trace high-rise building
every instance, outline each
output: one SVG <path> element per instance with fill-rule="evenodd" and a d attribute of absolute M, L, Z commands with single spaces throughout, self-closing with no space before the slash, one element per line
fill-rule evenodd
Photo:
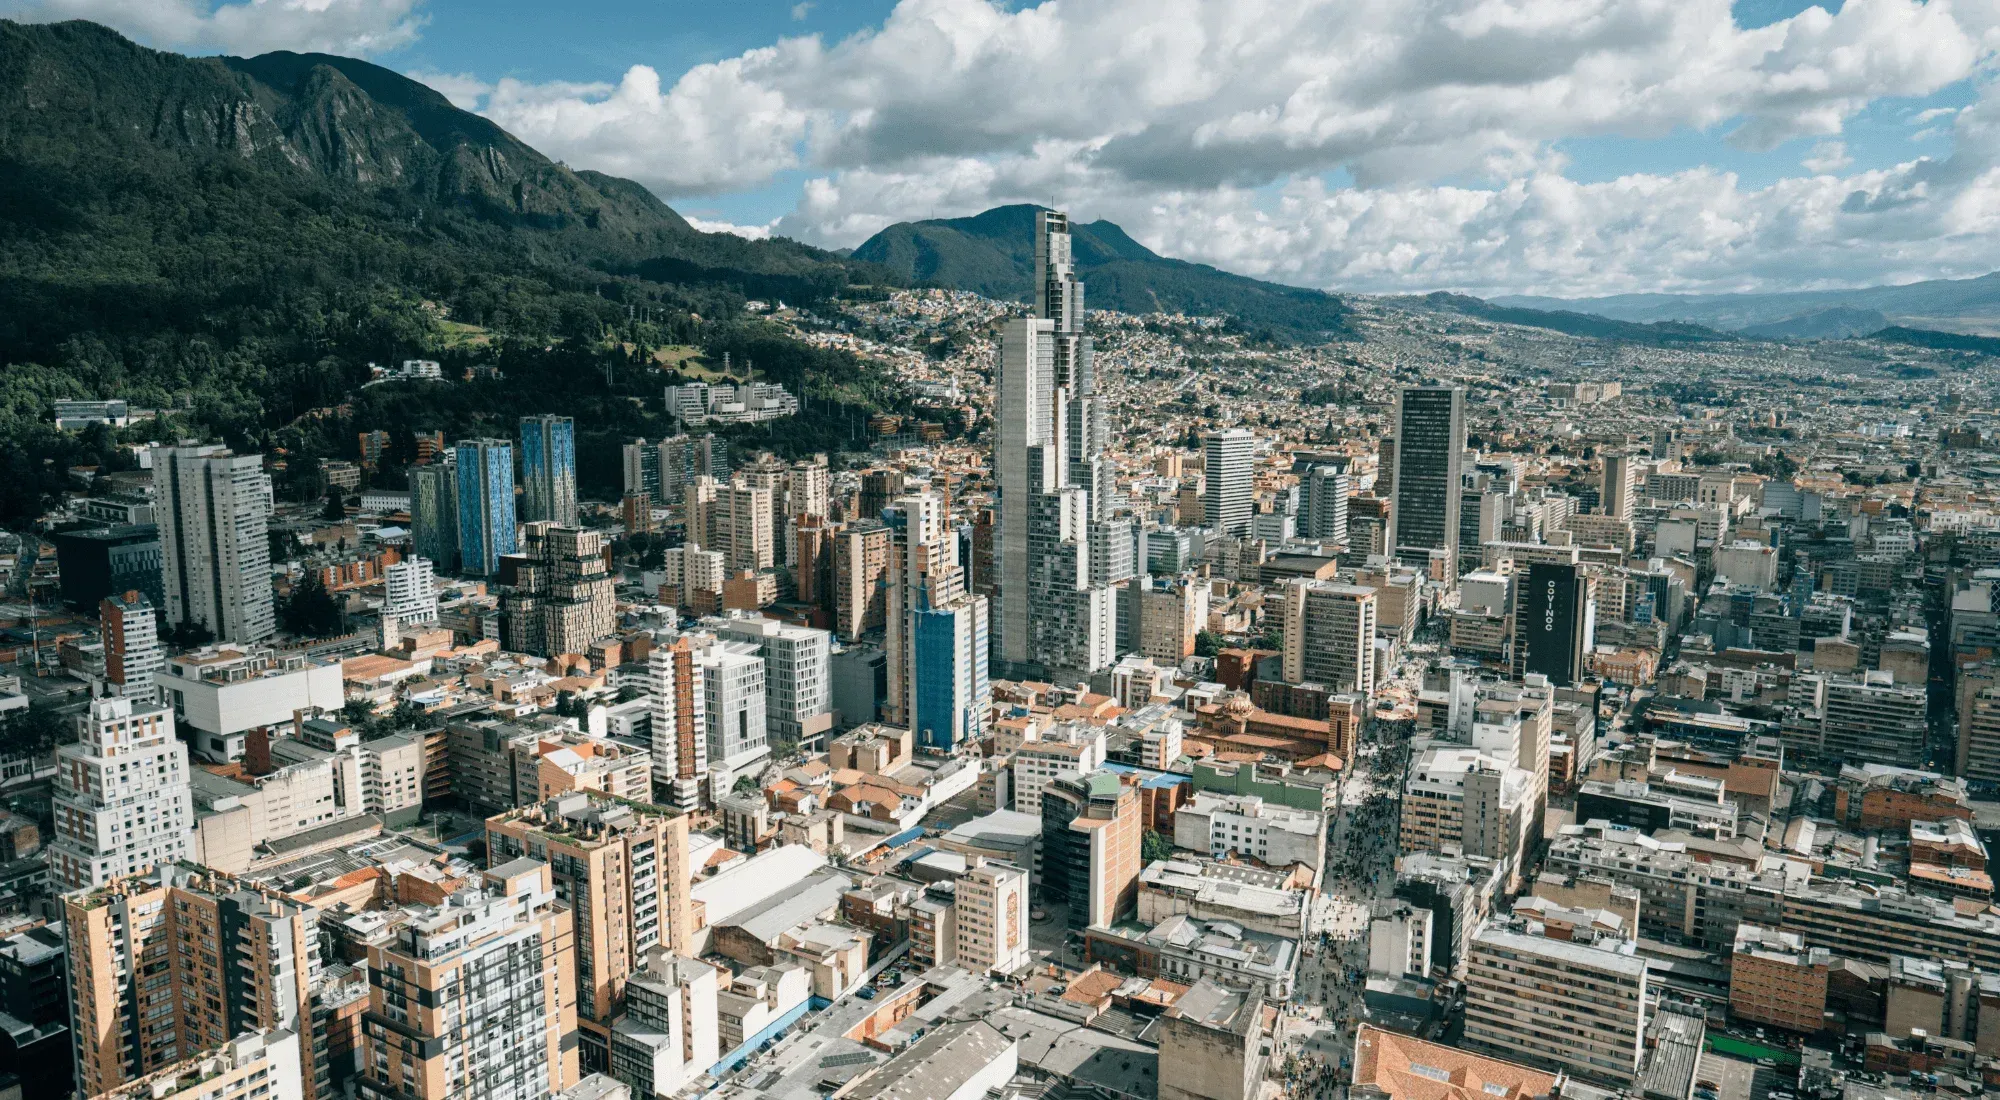
<path fill-rule="evenodd" d="M 1110 587 L 1093 582 L 1090 527 L 1108 518 L 1111 470 L 1103 455 L 1109 424 L 1095 383 L 1092 340 L 1082 332 L 1083 286 L 1075 275 L 1067 215 L 1043 209 L 1036 214 L 1036 316 L 1011 320 L 1005 325 L 997 389 L 998 425 L 995 465 L 999 494 L 997 549 L 999 662 L 1010 671 L 1040 669 L 1087 675 L 1108 667 L 1115 659 L 1115 610 Z"/>
<path fill-rule="evenodd" d="M 1534 1066 L 1565 1070 L 1585 1079 L 1626 1087 L 1637 1081 L 1644 1052 L 1648 994 L 1647 962 L 1632 952 L 1628 942 L 1589 943 L 1554 939 L 1491 924 L 1473 937 L 1465 989 L 1465 1044 Z"/>
<path fill-rule="evenodd" d="M 656 949 L 626 985 L 626 1013 L 616 1022 L 611 1039 L 611 1075 L 629 1087 L 636 1098 L 673 1097 L 710 1070 L 722 1057 L 718 996 L 720 983 L 716 966 Z"/>
<path fill-rule="evenodd" d="M 773 489 L 748 475 L 739 475 L 726 486 L 719 487 L 714 505 L 713 536 L 717 542 L 713 548 L 727 552 L 730 570 L 760 570 L 772 568 L 775 563 L 775 535 L 773 527 Z"/>
<path fill-rule="evenodd" d="M 695 658 L 702 668 L 710 801 L 715 802 L 728 795 L 738 777 L 756 772 L 770 755 L 766 702 L 767 665 L 755 645 L 739 642 L 713 642 Z"/>
<path fill-rule="evenodd" d="M 258 455 L 238 455 L 219 445 L 156 446 L 152 454 L 167 623 L 197 623 L 207 628 L 218 640 L 252 642 L 272 636 L 277 631 L 270 573 L 268 528 L 272 512 L 272 485 Z"/>
<path fill-rule="evenodd" d="M 313 987 L 320 975 L 317 910 L 281 895 L 187 863 L 152 874 L 110 880 L 91 892 L 73 894 L 64 900 L 64 929 L 71 977 L 71 1019 L 79 1094 L 93 1097 L 219 1047 L 245 1032 L 271 1028 L 311 1036 Z M 327 1075 L 308 1042 L 302 1052 L 303 1097 L 328 1100 Z"/>
<path fill-rule="evenodd" d="M 969 870 L 956 881 L 956 964 L 976 973 L 1011 974 L 1029 962 L 1029 876 L 1026 870 L 1012 864 L 971 856 Z"/>
<path fill-rule="evenodd" d="M 851 525 L 834 535 L 833 564 L 833 612 L 835 632 L 845 641 L 854 641 L 869 631 L 882 628 L 886 622 L 888 577 L 893 549 L 890 528 L 878 522 Z"/>
<path fill-rule="evenodd" d="M 1142 815 L 1135 790 L 1124 785 L 1115 772 L 1102 770 L 1058 777 L 1040 791 L 1043 854 L 1042 897 L 1046 903 L 1067 905 L 1069 925 L 1078 928 L 1110 926 L 1136 906 L 1141 860 Z"/>
<path fill-rule="evenodd" d="M 702 668 L 689 637 L 656 640 L 648 658 L 649 690 L 652 702 L 651 735 L 654 794 L 672 806 L 685 809 L 700 806 L 702 782 L 707 773 L 706 693 Z"/>
<path fill-rule="evenodd" d="M 1204 508 L 1204 524 L 1231 537 L 1243 537 L 1249 535 L 1254 502 L 1252 468 L 1255 440 L 1251 433 L 1241 427 L 1207 434 L 1203 439 L 1205 481 Z"/>
<path fill-rule="evenodd" d="M 1315 463 L 1303 473 L 1300 486 L 1301 510 L 1298 534 L 1303 539 L 1345 544 L 1347 537 L 1348 498 L 1351 491 L 1351 483 L 1346 460 Z"/>
<path fill-rule="evenodd" d="M 625 494 L 645 493 L 652 501 L 664 503 L 662 477 L 661 446 L 640 438 L 624 445 L 622 451 L 623 490 Z"/>
<path fill-rule="evenodd" d="M 48 863 L 51 880 L 66 890 L 94 887 L 188 857 L 194 827 L 186 746 L 175 737 L 173 712 L 162 705 L 131 698 L 111 697 L 91 700 L 88 712 L 78 720 L 79 740 L 56 749 L 57 771 L 53 800 L 56 839 L 49 849 Z"/>
<path fill-rule="evenodd" d="M 1856 764 L 1870 763 L 1921 769 L 1927 749 L 1926 694 L 1923 684 L 1897 684 L 1892 674 L 1884 671 L 1866 671 L 1859 678 L 1839 677 L 1827 681 L 1820 750 L 1825 756 Z"/>
<path fill-rule="evenodd" d="M 659 813 L 631 803 L 584 792 L 574 792 L 486 820 L 489 866 L 529 856 L 549 863 L 556 888 L 574 913 L 576 994 L 582 1072 L 601 1072 L 608 1068 L 612 1024 L 624 1009 L 626 984 L 655 949 L 686 955 L 692 942 L 688 818 L 678 813 Z"/>
<path fill-rule="evenodd" d="M 384 618 L 394 618 L 399 626 L 420 626 L 434 624 L 438 621 L 437 595 L 432 562 L 420 556 L 414 556 L 389 566 L 384 570 L 385 595 L 381 613 Z"/>
<path fill-rule="evenodd" d="M 1589 581 L 1574 564 L 1536 562 L 1529 565 L 1525 578 L 1517 584 L 1516 646 L 1523 673 L 1540 673 L 1558 688 L 1572 686 L 1584 673 L 1584 658 L 1591 650 L 1595 611 L 1589 595 Z"/>
<path fill-rule="evenodd" d="M 892 535 L 885 640 L 888 692 L 884 707 L 885 722 L 912 730 L 921 747 L 949 753 L 983 734 L 990 702 L 987 601 L 966 593 L 957 534 L 947 526 L 943 497 L 926 491 L 899 499 L 882 512 Z"/>
<path fill-rule="evenodd" d="M 600 532 L 539 522 L 523 525 L 522 553 L 503 557 L 500 571 L 502 628 L 506 646 L 511 651 L 550 656 L 586 652 L 592 643 L 611 634 L 616 626 L 616 599 Z"/>
<path fill-rule="evenodd" d="M 93 606 L 106 597 L 133 589 L 145 593 L 156 609 L 164 606 L 165 595 L 162 583 L 162 554 L 158 524 L 150 523 L 122 523 L 109 527 L 52 532 L 45 537 L 55 546 L 63 601 L 79 609 Z"/>
<path fill-rule="evenodd" d="M 1629 454 L 1608 454 L 1603 457 L 1603 474 L 1600 498 L 1603 513 L 1615 519 L 1626 521 L 1632 520 L 1636 471 L 1632 458 Z"/>
<path fill-rule="evenodd" d="M 770 737 L 781 750 L 823 748 L 822 740 L 832 729 L 831 682 L 831 635 L 825 631 L 764 617 L 738 616 L 710 621 L 720 638 L 752 644 L 766 663 L 766 719 Z"/>
<path fill-rule="evenodd" d="M 114 694 L 150 704 L 158 697 L 154 676 L 165 664 L 154 607 L 141 592 L 130 591 L 104 599 L 100 604 L 101 638 L 105 654 L 107 683 Z"/>
<path fill-rule="evenodd" d="M 1286 586 L 1283 597 L 1283 629 L 1282 674 L 1287 683 L 1319 683 L 1331 691 L 1371 693 L 1374 685 L 1374 645 L 1377 617 L 1377 594 L 1374 588 L 1326 581 L 1297 581 Z"/>
<path fill-rule="evenodd" d="M 544 414 L 522 418 L 520 426 L 524 491 L 521 513 L 522 522 L 550 522 L 573 528 L 577 523 L 577 502 L 574 427 L 572 418 Z"/>
<path fill-rule="evenodd" d="M 362 1100 L 457 1100 L 474 1096 L 499 1100 L 542 1100 L 575 1085 L 579 1077 L 579 1054 L 571 1038 L 577 1030 L 573 916 L 557 895 L 549 865 L 523 858 L 486 871 L 484 889 L 463 889 L 436 905 L 407 905 L 407 920 L 367 948 L 371 995 L 365 1030 L 358 1093 Z"/>
<path fill-rule="evenodd" d="M 203 1052 L 158 1071 L 147 1078 L 95 1098 L 99 1100 L 303 1100 L 311 1095 L 301 1067 L 302 1037 L 290 1030 L 270 1029 L 240 1034 L 218 1048 Z"/>
<path fill-rule="evenodd" d="M 459 535 L 458 474 L 455 463 L 455 451 L 444 451 L 442 461 L 412 468 L 409 475 L 411 493 L 412 547 L 414 554 L 433 562 L 436 569 L 448 575 L 456 573 L 459 568 Z"/>
<path fill-rule="evenodd" d="M 1458 553 L 1462 463 L 1466 437 L 1462 390 L 1455 387 L 1408 387 L 1398 394 L 1390 544 L 1396 557 L 1414 564 L 1426 564 L 1432 552 L 1443 551 L 1455 562 Z"/>
<path fill-rule="evenodd" d="M 461 571 L 473 575 L 490 576 L 498 572 L 500 557 L 514 553 L 517 545 L 512 444 L 504 439 L 467 439 L 456 444 L 456 502 L 458 509 L 458 548 Z"/>

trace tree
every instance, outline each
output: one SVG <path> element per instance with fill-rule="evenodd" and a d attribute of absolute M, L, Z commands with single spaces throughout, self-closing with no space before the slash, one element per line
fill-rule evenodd
<path fill-rule="evenodd" d="M 738 777 L 732 788 L 732 793 L 739 794 L 753 794 L 762 789 L 755 776 L 746 774 Z"/>
<path fill-rule="evenodd" d="M 279 601 L 278 614 L 281 623 L 288 632 L 305 637 L 331 637 L 342 632 L 343 618 L 341 608 L 328 591 L 317 573 L 308 571 L 304 578 L 294 586 L 290 595 Z"/>
<path fill-rule="evenodd" d="M 168 631 L 166 640 L 171 648 L 177 651 L 183 651 L 198 648 L 214 640 L 214 633 L 203 623 L 191 619 L 173 625 Z"/>
<path fill-rule="evenodd" d="M 337 489 L 330 489 L 326 495 L 322 511 L 322 517 L 329 520 L 338 521 L 343 521 L 347 518 L 344 501 L 340 493 Z"/>
<path fill-rule="evenodd" d="M 340 710 L 342 720 L 353 726 L 365 726 L 375 719 L 375 708 L 373 703 L 365 699 L 357 698 L 347 701 Z"/>
<path fill-rule="evenodd" d="M 1148 829 L 1142 834 L 1142 863 L 1150 863 L 1171 858 L 1173 846 L 1171 840 L 1158 831 Z"/>
<path fill-rule="evenodd" d="M 53 706 L 45 703 L 33 703 L 26 710 L 16 712 L 0 723 L 0 756 L 41 755 L 51 752 L 59 744 L 71 740 L 72 723 Z"/>
<path fill-rule="evenodd" d="M 642 696 L 644 692 L 635 684 L 628 683 L 619 689 L 615 702 L 620 704 L 629 702 Z"/>
<path fill-rule="evenodd" d="M 1195 655 L 1200 657 L 1209 658 L 1215 657 L 1223 647 L 1223 639 L 1212 631 L 1202 630 L 1197 633 L 1195 644 Z"/>

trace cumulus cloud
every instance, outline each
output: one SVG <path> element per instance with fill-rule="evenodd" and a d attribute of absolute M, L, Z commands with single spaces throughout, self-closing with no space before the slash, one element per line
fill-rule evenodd
<path fill-rule="evenodd" d="M 1800 162 L 1803 167 L 1816 174 L 1837 172 L 1851 166 L 1853 162 L 1847 151 L 1845 144 L 1839 141 L 1826 141 L 1815 144 L 1808 155 Z"/>
<path fill-rule="evenodd" d="M 742 225 L 723 220 L 710 220 L 697 217 L 684 215 L 690 226 L 702 232 L 713 233 L 728 233 L 753 240 L 767 239 L 773 232 L 775 222 L 763 225 Z"/>
<path fill-rule="evenodd" d="M 33 22 L 85 19 L 101 22 L 148 45 L 185 52 L 222 52 L 247 55 L 280 49 L 371 56 L 404 47 L 418 38 L 427 19 L 420 11 L 421 0 L 243 0 L 219 3 L 208 0 L 0 0 L 0 16 Z"/>
<path fill-rule="evenodd" d="M 426 85 L 442 94 L 456 106 L 465 110 L 478 110 L 494 87 L 471 73 L 459 73 L 455 74 L 421 70 L 408 72 L 404 74 Z"/>

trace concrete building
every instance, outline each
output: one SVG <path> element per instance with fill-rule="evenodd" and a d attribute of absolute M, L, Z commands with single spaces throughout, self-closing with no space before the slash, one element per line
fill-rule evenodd
<path fill-rule="evenodd" d="M 625 1008 L 625 985 L 655 948 L 676 956 L 690 952 L 693 939 L 688 823 L 684 816 L 643 811 L 632 803 L 576 792 L 487 820 L 488 861 L 495 866 L 524 856 L 550 864 L 554 882 L 574 913 L 576 996 L 582 1069 L 592 1072 L 607 1068 L 611 1024 Z"/>
<path fill-rule="evenodd" d="M 1287 584 L 1283 596 L 1283 678 L 1290 683 L 1319 683 L 1334 691 L 1372 693 L 1374 685 L 1375 638 L 1377 631 L 1377 594 L 1374 588 L 1320 581 Z"/>
<path fill-rule="evenodd" d="M 610 1074 L 630 1087 L 635 1097 L 651 1100 L 677 1095 L 716 1065 L 723 1053 L 718 1014 L 719 975 L 715 966 L 657 948 L 649 954 L 645 967 L 632 975 L 625 988 L 625 1009 L 610 1033 Z"/>
<path fill-rule="evenodd" d="M 578 1051 L 568 1040 L 577 1028 L 572 952 L 574 935 L 571 910 L 559 904 L 549 866 L 525 858 L 487 870 L 482 889 L 463 889 L 437 905 L 411 905 L 391 936 L 367 946 L 371 1017 L 402 1025 L 365 1027 L 358 1092 L 362 1100 L 452 1100 L 468 1096 L 532 1100 L 568 1089 L 579 1079 Z"/>
<path fill-rule="evenodd" d="M 1226 536 L 1241 537 L 1249 535 L 1253 508 L 1253 487 L 1252 472 L 1255 438 L 1248 430 L 1233 428 L 1208 434 L 1203 439 L 1205 491 L 1204 496 L 1204 521 L 1206 527 L 1222 531 Z"/>
<path fill-rule="evenodd" d="M 417 628 L 435 625 L 438 620 L 438 604 L 432 561 L 421 557 L 411 557 L 390 565 L 384 570 L 385 594 L 381 614 L 385 621 L 393 619 L 399 630 L 406 627 Z"/>
<path fill-rule="evenodd" d="M 1175 915 L 1184 914 L 1206 922 L 1227 922 L 1275 936 L 1300 939 L 1307 935 L 1313 891 L 1293 886 L 1289 872 L 1270 871 L 1238 864 L 1173 859 L 1151 862 L 1141 873 L 1138 901 L 1138 921 L 1152 927 Z"/>
<path fill-rule="evenodd" d="M 1466 984 L 1465 1044 L 1473 1048 L 1490 1050 L 1522 1063 L 1558 1069 L 1615 1087 L 1629 1086 L 1638 1080 L 1644 1052 L 1649 992 L 1647 962 L 1632 952 L 1629 941 L 1581 942 L 1556 940 L 1495 924 L 1473 936 Z"/>
<path fill-rule="evenodd" d="M 152 455 L 161 547 L 166 621 L 172 624 L 195 623 L 206 627 L 219 641 L 257 642 L 277 632 L 270 569 L 268 529 L 272 511 L 272 486 L 259 455 L 239 455 L 219 445 L 155 446 Z"/>
<path fill-rule="evenodd" d="M 298 711 L 334 711 L 345 704 L 345 692 L 339 663 L 257 647 L 209 647 L 169 658 L 155 678 L 164 702 L 172 708 L 176 722 L 187 730 L 187 741 L 198 755 L 217 764 L 242 759 L 246 734 L 253 729 L 290 725 Z"/>
<path fill-rule="evenodd" d="M 1634 496 L 1636 481 L 1636 466 L 1630 454 L 1605 454 L 1602 461 L 1603 471 L 1600 495 L 1600 506 L 1603 514 L 1615 520 L 1628 522 L 1633 518 Z"/>
<path fill-rule="evenodd" d="M 1434 914 L 1430 909 L 1405 899 L 1378 900 L 1374 905 L 1369 927 L 1369 973 L 1396 978 L 1429 976 L 1432 952 Z"/>
<path fill-rule="evenodd" d="M 301 1042 L 297 1032 L 280 1029 L 262 1029 L 238 1035 L 216 1048 L 195 1055 L 104 1094 L 97 1100 L 307 1100 L 306 1080 L 302 1075 Z"/>
<path fill-rule="evenodd" d="M 92 699 L 87 713 L 78 720 L 78 741 L 58 747 L 54 796 L 55 840 L 47 851 L 51 880 L 65 890 L 91 888 L 179 861 L 189 856 L 193 821 L 186 747 L 175 737 L 173 715 L 160 705 L 119 697 Z"/>
<path fill-rule="evenodd" d="M 713 506 L 714 513 L 713 528 L 716 548 L 728 554 L 728 567 L 732 570 L 762 570 L 772 568 L 776 560 L 776 533 L 773 526 L 773 490 L 769 485 L 757 484 L 742 475 L 718 489 Z"/>
<path fill-rule="evenodd" d="M 75 1079 L 81 1095 L 92 1096 L 114 1091 L 220 1047 L 244 1033 L 267 1029 L 311 1034 L 312 993 L 320 968 L 315 909 L 282 896 L 191 865 L 163 866 L 157 874 L 118 879 L 63 899 L 71 995 L 71 1031 L 75 1038 Z M 294 1073 L 304 1078 L 301 1100 L 331 1100 L 318 1088 L 312 1048 Z"/>
<path fill-rule="evenodd" d="M 1505 868 L 1510 879 L 1520 876 L 1534 816 L 1534 774 L 1467 747 L 1437 746 L 1426 750 L 1413 762 L 1405 786 L 1399 822 L 1399 850 L 1407 853 L 1451 849 L 1495 860 Z"/>
<path fill-rule="evenodd" d="M 738 777 L 757 771 L 770 756 L 766 703 L 767 664 L 755 645 L 738 642 L 714 642 L 694 658 L 701 668 L 710 803 L 727 796 Z"/>
<path fill-rule="evenodd" d="M 1899 955 L 1892 957 L 1888 967 L 1883 1031 L 1892 1038 L 1904 1039 L 1920 1031 L 1928 1037 L 1970 1043 L 1980 1057 L 2000 1057 L 2000 974 L 1955 960 L 1926 959 Z"/>
<path fill-rule="evenodd" d="M 1390 546 L 1395 557 L 1410 564 L 1427 565 L 1432 553 L 1442 551 L 1454 565 L 1444 574 L 1455 578 L 1462 488 L 1461 470 L 1465 445 L 1464 392 L 1456 387 L 1407 387 L 1398 392 L 1394 461 L 1388 493 L 1392 501 Z"/>
<path fill-rule="evenodd" d="M 947 1022 L 935 1027 L 874 1072 L 843 1089 L 844 1100 L 979 1100 L 1004 1088 L 1019 1070 L 1018 1042 L 983 1019 Z"/>
<path fill-rule="evenodd" d="M 1071 928 L 1110 926 L 1134 908 L 1141 865 L 1141 815 L 1137 794 L 1110 771 L 1095 771 L 1088 774 L 1058 778 L 1041 792 L 1040 807 L 1043 825 L 1041 894 L 1045 904 L 1066 905 Z"/>
<path fill-rule="evenodd" d="M 783 752 L 802 747 L 809 750 L 822 745 L 833 724 L 830 668 L 832 637 L 827 631 L 790 624 L 769 618 L 738 615 L 708 622 L 720 638 L 752 644 L 766 663 L 766 720 L 772 740 Z"/>
<path fill-rule="evenodd" d="M 655 795 L 670 805 L 683 809 L 699 807 L 708 765 L 705 670 L 689 637 L 657 638 L 648 657 L 649 696 L 651 701 L 650 731 Z"/>
<path fill-rule="evenodd" d="M 522 526 L 521 553 L 503 556 L 500 561 L 501 612 L 505 647 L 511 651 L 547 656 L 586 653 L 592 643 L 610 635 L 617 625 L 614 581 L 607 564 L 602 533 L 592 530 L 557 526 L 548 522 L 531 522 Z"/>
<path fill-rule="evenodd" d="M 1731 1014 L 1739 1019 L 1810 1035 L 1823 1029 L 1831 954 L 1823 948 L 1806 948 L 1799 936 L 1745 922 L 1739 924 L 1730 965 L 1729 1003 Z"/>
<path fill-rule="evenodd" d="M 1281 868 L 1303 863 L 1316 876 L 1325 859 L 1325 818 L 1323 814 L 1268 804 L 1256 796 L 1225 796 L 1200 792 L 1174 812 L 1174 846 L 1208 853 L 1217 860 L 1233 855 L 1252 858 L 1270 867 Z"/>
<path fill-rule="evenodd" d="M 544 414 L 521 418 L 520 429 L 524 492 L 520 519 L 525 523 L 547 522 L 560 527 L 575 527 L 578 521 L 574 424 L 571 418 Z"/>
<path fill-rule="evenodd" d="M 954 912 L 956 964 L 977 973 L 1011 974 L 1029 963 L 1029 874 L 1026 868 L 972 856 L 967 872 L 956 880 Z"/>
<path fill-rule="evenodd" d="M 890 529 L 879 522 L 852 525 L 840 531 L 833 539 L 833 564 L 832 609 L 836 633 L 845 641 L 854 641 L 869 631 L 882 629 L 886 623 L 887 603 L 887 583 L 892 551 L 892 539 Z"/>
<path fill-rule="evenodd" d="M 111 692 L 141 702 L 152 703 L 159 695 L 155 677 L 165 665 L 164 651 L 160 642 L 155 609 L 143 594 L 136 590 L 105 598 L 99 605 L 100 633 L 105 655 L 105 680 Z"/>
<path fill-rule="evenodd" d="M 455 446 L 456 491 L 459 567 L 466 574 L 490 577 L 498 572 L 501 556 L 515 553 L 517 544 L 512 443 L 503 439 L 482 438 L 459 441 Z"/>
<path fill-rule="evenodd" d="M 1924 684 L 1898 685 L 1890 673 L 1869 670 L 1858 680 L 1840 678 L 1827 680 L 1820 750 L 1823 755 L 1849 763 L 1867 763 L 1916 768 L 1924 766 L 1927 745 L 1926 696 Z"/>
<path fill-rule="evenodd" d="M 1158 1037 L 1159 1049 L 1158 1100 L 1250 1100 L 1257 1095 L 1271 1056 L 1264 1020 L 1266 1000 L 1259 995 L 1230 989 L 1209 981 L 1197 981 L 1161 1018 Z"/>
<path fill-rule="evenodd" d="M 1302 474 L 1300 483 L 1301 513 L 1297 534 L 1301 539 L 1343 545 L 1347 542 L 1348 497 L 1352 489 L 1346 460 L 1316 463 Z"/>

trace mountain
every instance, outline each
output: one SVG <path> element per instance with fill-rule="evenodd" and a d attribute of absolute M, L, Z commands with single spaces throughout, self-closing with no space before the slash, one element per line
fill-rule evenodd
<path fill-rule="evenodd" d="M 1839 290 L 1760 294 L 1685 295 L 1669 294 L 1633 294 L 1594 298 L 1567 299 L 1529 296 L 1499 296 L 1492 300 L 1501 305 L 1584 312 L 1619 320 L 1640 322 L 1683 321 L 1731 331 L 1747 331 L 1757 326 L 1779 326 L 1837 308 L 1880 314 L 1876 327 L 1888 324 L 1944 331 L 2000 336 L 2000 271 L 1973 279 L 1921 281 L 1907 284 Z"/>
<path fill-rule="evenodd" d="M 1177 312 L 1230 315 L 1245 327 L 1275 330 L 1293 338 L 1320 338 L 1347 332 L 1346 308 L 1338 298 L 1323 292 L 1260 281 L 1205 265 L 1158 256 L 1107 220 L 1071 225 L 1073 256 L 1085 284 L 1087 306 L 1132 313 Z M 1010 204 L 971 217 L 896 223 L 880 231 L 853 251 L 852 259 L 876 264 L 911 282 L 971 291 L 995 298 L 1026 300 L 1031 297 L 1035 206 Z"/>
<path fill-rule="evenodd" d="M 1407 304 L 1434 311 L 1455 313 L 1497 323 L 1543 328 L 1576 336 L 1654 345 L 1677 345 L 1731 340 L 1732 336 L 1698 325 L 1668 321 L 1644 323 L 1621 321 L 1575 311 L 1534 309 L 1499 305 L 1487 300 L 1444 292 L 1435 292 L 1416 298 L 1396 299 Z"/>
<path fill-rule="evenodd" d="M 286 455 L 283 490 L 311 491 L 313 462 L 354 452 L 352 423 L 300 414 L 345 404 L 393 429 L 512 434 L 507 417 L 521 411 L 567 412 L 603 434 L 658 432 L 644 401 L 659 390 L 629 365 L 645 348 L 690 344 L 712 350 L 756 346 L 759 374 L 805 388 L 826 424 L 800 416 L 780 445 L 818 446 L 882 393 L 849 358 L 820 355 L 796 342 L 774 341 L 740 310 L 746 296 L 810 302 L 888 273 L 799 243 L 698 232 L 638 183 L 563 166 L 423 85 L 364 61 L 318 54 L 191 58 L 143 48 L 91 22 L 25 25 L 0 20 L 0 402 L 0 521 L 33 516 L 68 466 L 130 461 L 107 439 L 81 444 L 45 425 L 50 400 L 70 396 L 126 397 L 136 405 L 179 410 L 134 432 L 197 434 Z M 500 366 L 507 382 L 442 393 L 360 388 L 370 363 L 414 356 Z M 583 455 L 583 476 L 615 484 L 616 462 Z"/>
<path fill-rule="evenodd" d="M 1777 340 L 1835 340 L 1867 335 L 1888 326 L 1887 317 L 1879 310 L 1858 308 L 1850 306 L 1834 306 L 1774 321 L 1746 326 L 1738 331 L 1748 336 Z"/>

